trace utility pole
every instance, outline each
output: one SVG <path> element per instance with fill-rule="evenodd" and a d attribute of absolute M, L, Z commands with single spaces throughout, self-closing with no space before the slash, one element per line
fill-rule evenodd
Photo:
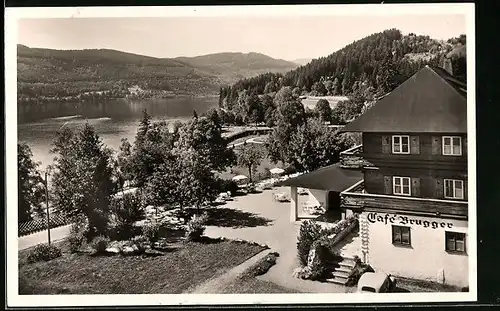
<path fill-rule="evenodd" d="M 48 187 L 48 171 L 45 171 L 45 179 L 46 205 L 47 213 L 46 211 L 47 217 L 47 228 L 48 238 L 48 242 L 49 246 L 51 244 L 50 227 L 50 219 L 49 206 Z"/>

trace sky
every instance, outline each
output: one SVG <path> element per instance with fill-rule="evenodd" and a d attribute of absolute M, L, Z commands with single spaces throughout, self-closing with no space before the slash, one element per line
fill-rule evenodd
<path fill-rule="evenodd" d="M 457 36 L 466 32 L 466 20 L 464 15 L 400 15 L 396 16 L 300 16 L 288 17 L 284 16 L 194 17 L 169 17 L 64 18 L 20 19 L 18 25 L 18 43 L 32 47 L 58 49 L 84 49 L 105 48 L 162 58 L 202 55 L 221 52 L 258 52 L 277 58 L 288 60 L 326 56 L 354 41 L 385 29 L 396 28 L 407 34 L 412 32 L 421 35 L 427 35 L 436 39 L 446 39 Z"/>

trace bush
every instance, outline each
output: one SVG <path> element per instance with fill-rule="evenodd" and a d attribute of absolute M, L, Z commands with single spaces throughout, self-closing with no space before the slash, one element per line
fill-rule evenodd
<path fill-rule="evenodd" d="M 298 238 L 297 246 L 299 261 L 302 266 L 306 266 L 308 257 L 312 244 L 321 237 L 322 233 L 322 229 L 320 225 L 313 221 L 305 220 L 301 225 Z"/>
<path fill-rule="evenodd" d="M 75 253 L 79 251 L 81 247 L 86 241 L 86 237 L 88 234 L 89 230 L 88 225 L 85 221 L 81 220 L 79 220 L 72 224 L 71 226 L 69 235 L 67 239 L 69 246 L 70 252 Z"/>
<path fill-rule="evenodd" d="M 142 227 L 142 231 L 143 235 L 149 242 L 152 245 L 159 240 L 160 235 L 159 237 L 160 232 L 161 224 L 157 222 L 156 222 L 146 224 Z"/>
<path fill-rule="evenodd" d="M 257 192 L 256 185 L 253 183 L 249 183 L 246 188 L 247 193 L 255 193 Z"/>
<path fill-rule="evenodd" d="M 272 266 L 276 264 L 277 257 L 279 257 L 279 253 L 274 252 L 267 255 L 255 264 L 244 273 L 245 276 L 254 277 L 265 274 Z"/>
<path fill-rule="evenodd" d="M 139 252 L 144 252 L 149 245 L 149 241 L 147 237 L 143 235 L 138 235 L 140 236 L 135 236 L 132 240 L 133 244 L 137 246 Z"/>
<path fill-rule="evenodd" d="M 104 236 L 96 236 L 91 242 L 90 244 L 92 248 L 97 254 L 101 254 L 106 252 L 106 247 L 107 249 L 108 245 L 110 242 L 109 238 Z"/>
<path fill-rule="evenodd" d="M 187 224 L 186 237 L 188 241 L 196 241 L 200 239 L 204 232 L 206 227 L 205 228 L 205 223 L 206 223 L 208 219 L 208 215 L 205 211 L 201 216 L 195 215 L 191 218 Z"/>
<path fill-rule="evenodd" d="M 287 175 L 293 174 L 297 172 L 297 170 L 293 165 L 289 165 L 291 166 L 287 166 L 284 170 L 284 173 L 282 174 Z"/>
<path fill-rule="evenodd" d="M 261 176 L 261 180 L 263 180 L 268 179 L 272 177 L 272 175 L 269 168 L 266 168 L 265 167 L 264 172 L 260 173 L 262 174 Z"/>
<path fill-rule="evenodd" d="M 311 250 L 315 249 L 315 255 L 312 259 L 312 263 L 308 263 L 309 273 L 310 271 L 309 278 L 315 280 L 321 279 L 324 277 L 326 270 L 326 265 L 327 261 L 330 256 L 329 252 L 326 247 L 323 246 L 319 240 L 316 240 L 311 246 Z"/>
<path fill-rule="evenodd" d="M 346 286 L 352 286 L 356 285 L 359 280 L 360 277 L 366 272 L 374 272 L 374 269 L 369 265 L 361 262 L 357 260 L 354 261 L 356 261 L 356 265 L 355 266 L 352 270 L 348 277 L 348 282 L 347 280 Z"/>
<path fill-rule="evenodd" d="M 232 180 L 228 180 L 220 179 L 218 183 L 218 190 L 221 192 L 229 192 L 233 195 L 235 195 L 237 192 L 239 188 L 237 183 L 236 182 Z"/>
<path fill-rule="evenodd" d="M 53 245 L 45 244 L 39 244 L 34 247 L 34 249 L 30 251 L 27 257 L 27 261 L 28 263 L 32 263 L 40 261 L 49 261 L 58 257 L 62 256 L 62 254 L 61 250 L 57 247 Z"/>
<path fill-rule="evenodd" d="M 140 197 L 135 194 L 131 193 L 127 193 L 120 197 L 114 198 L 111 202 L 111 209 L 112 213 L 115 223 L 115 227 L 117 238 L 122 239 L 128 239 L 134 235 L 133 228 L 134 223 L 145 218 L 145 210 L 144 205 Z"/>

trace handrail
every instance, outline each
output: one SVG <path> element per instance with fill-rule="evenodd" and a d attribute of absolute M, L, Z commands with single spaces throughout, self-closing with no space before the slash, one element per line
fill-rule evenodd
<path fill-rule="evenodd" d="M 361 144 L 362 145 L 358 145 L 350 148 L 341 152 L 340 151 L 340 155 L 352 155 L 356 154 L 353 152 L 357 151 L 362 148 L 363 145 Z"/>
<path fill-rule="evenodd" d="M 468 204 L 468 201 L 445 200 L 428 198 L 406 197 L 377 194 L 362 193 L 350 192 L 351 191 L 358 186 L 364 182 L 364 180 L 361 180 L 352 186 L 340 193 L 343 195 L 348 195 L 362 197 L 384 198 L 395 199 L 409 200 L 425 202 L 445 203 L 458 204 L 464 204 L 464 205 Z"/>

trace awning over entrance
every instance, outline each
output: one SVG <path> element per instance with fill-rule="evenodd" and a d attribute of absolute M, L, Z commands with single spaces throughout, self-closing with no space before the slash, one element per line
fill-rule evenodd
<path fill-rule="evenodd" d="M 319 169 L 278 183 L 277 186 L 292 186 L 305 188 L 340 192 L 345 190 L 349 187 L 363 179 L 363 174 L 360 170 L 346 169 L 340 168 L 338 163 L 325 167 Z"/>

